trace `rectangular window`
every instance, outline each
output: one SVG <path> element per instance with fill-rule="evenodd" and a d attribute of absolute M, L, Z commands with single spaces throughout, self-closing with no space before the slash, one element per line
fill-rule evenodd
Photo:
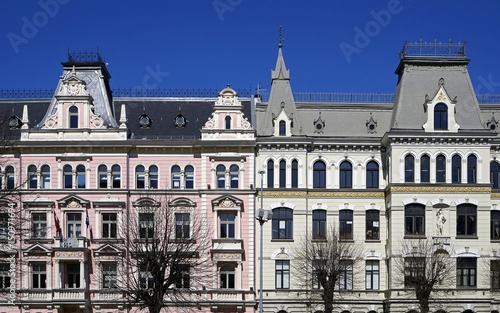
<path fill-rule="evenodd" d="M 8 235 L 9 231 L 8 228 L 8 224 L 9 218 L 8 213 L 0 213 L 0 240 L 7 240 L 9 236 Z"/>
<path fill-rule="evenodd" d="M 477 258 L 457 258 L 457 287 L 462 287 L 466 288 L 471 287 L 476 287 L 476 282 L 477 272 L 476 274 L 477 266 Z"/>
<path fill-rule="evenodd" d="M 46 272 L 46 264 L 39 263 L 35 263 L 33 264 L 32 265 L 32 288 L 35 289 L 44 289 L 47 287 L 46 284 L 47 273 Z"/>
<path fill-rule="evenodd" d="M 8 263 L 0 263 L 0 289 L 5 289 L 10 288 L 10 264 Z"/>
<path fill-rule="evenodd" d="M 67 233 L 68 237 L 80 237 L 82 229 L 81 228 L 81 213 L 68 213 L 67 216 Z"/>
<path fill-rule="evenodd" d="M 366 213 L 366 240 L 379 240 L 380 238 L 380 220 L 379 222 L 380 216 L 380 212 L 377 210 L 367 210 Z"/>
<path fill-rule="evenodd" d="M 326 210 L 314 210 L 313 213 L 313 239 L 326 239 Z"/>
<path fill-rule="evenodd" d="M 139 213 L 139 238 L 153 238 L 154 236 L 154 213 Z"/>
<path fill-rule="evenodd" d="M 176 283 L 176 288 L 181 289 L 186 289 L 190 288 L 190 266 L 188 265 L 180 265 L 178 271 L 180 272 L 176 273 L 172 273 L 170 274 L 175 276 L 173 277 L 177 277 Z"/>
<path fill-rule="evenodd" d="M 66 279 L 66 288 L 80 288 L 80 264 L 78 263 L 68 263 L 66 267 L 67 272 Z"/>
<path fill-rule="evenodd" d="M 351 210 L 340 210 L 339 215 L 339 221 L 340 225 L 339 226 L 340 235 L 341 239 L 352 239 L 353 237 L 353 211 Z"/>
<path fill-rule="evenodd" d="M 139 271 L 139 282 L 140 288 L 145 289 L 154 288 L 154 279 L 152 273 L 148 270 L 146 265 L 141 265 Z"/>
<path fill-rule="evenodd" d="M 220 238 L 235 238 L 235 214 L 233 213 L 222 213 L 224 214 L 220 214 Z"/>
<path fill-rule="evenodd" d="M 45 213 L 32 213 L 32 237 L 35 238 L 45 238 L 47 234 L 47 214 Z"/>
<path fill-rule="evenodd" d="M 312 288 L 315 289 L 324 289 L 321 282 L 322 280 L 324 284 L 325 277 L 322 277 L 327 274 L 326 271 L 325 267 L 327 262 L 323 260 L 313 260 L 312 262 L 313 267 L 312 268 Z"/>
<path fill-rule="evenodd" d="M 377 260 L 368 260 L 367 262 L 366 260 L 365 271 L 365 288 L 368 290 L 378 290 L 380 286 L 379 284 L 380 282 L 379 261 Z"/>
<path fill-rule="evenodd" d="M 102 287 L 105 288 L 117 288 L 117 264 L 115 263 L 103 263 L 102 266 Z"/>
<path fill-rule="evenodd" d="M 415 286 L 419 279 L 423 274 L 424 272 L 425 258 L 421 257 L 406 257 L 404 263 L 405 261 L 405 266 L 404 270 L 405 270 L 404 284 L 406 288 L 410 288 Z"/>
<path fill-rule="evenodd" d="M 188 189 L 193 189 L 194 187 L 194 177 L 193 173 L 186 173 L 185 176 L 185 188 Z"/>
<path fill-rule="evenodd" d="M 353 262 L 350 260 L 343 260 L 345 261 L 341 261 L 340 265 L 339 286 L 340 290 L 352 290 L 353 288 Z"/>
<path fill-rule="evenodd" d="M 490 269 L 491 285 L 491 289 L 494 290 L 500 290 L 500 260 L 491 260 L 490 263 Z"/>
<path fill-rule="evenodd" d="M 289 289 L 290 287 L 290 261 L 288 260 L 277 260 L 275 264 L 276 289 Z"/>
<path fill-rule="evenodd" d="M 176 226 L 176 239 L 189 239 L 190 237 L 190 214 L 188 213 L 177 213 L 175 214 Z"/>
<path fill-rule="evenodd" d="M 117 213 L 102 213 L 102 238 L 117 238 Z"/>
<path fill-rule="evenodd" d="M 476 206 L 469 204 L 463 204 L 457 206 L 457 236 L 476 236 L 476 218 L 477 210 Z"/>

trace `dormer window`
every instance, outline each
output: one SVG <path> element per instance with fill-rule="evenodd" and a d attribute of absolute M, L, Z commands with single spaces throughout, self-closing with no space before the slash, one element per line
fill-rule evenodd
<path fill-rule="evenodd" d="M 145 114 L 142 114 L 139 119 L 139 123 L 141 128 L 150 128 L 152 122 L 149 116 Z"/>
<path fill-rule="evenodd" d="M 9 119 L 9 128 L 12 129 L 17 129 L 21 128 L 22 124 L 22 123 L 21 119 L 16 116 L 11 116 Z"/>
<path fill-rule="evenodd" d="M 448 111 L 448 107 L 443 103 L 439 103 L 435 106 L 434 111 L 434 129 L 437 130 L 448 130 L 448 116 L 447 118 Z"/>
<path fill-rule="evenodd" d="M 69 128 L 74 129 L 78 128 L 79 119 L 78 112 L 78 108 L 75 106 L 71 106 L 69 109 Z"/>
<path fill-rule="evenodd" d="M 179 114 L 175 117 L 174 121 L 174 125 L 175 123 L 176 128 L 182 128 L 186 126 L 187 122 L 186 118 L 181 114 Z"/>
<path fill-rule="evenodd" d="M 286 122 L 283 120 L 282 119 L 279 123 L 279 136 L 285 136 L 286 134 Z"/>

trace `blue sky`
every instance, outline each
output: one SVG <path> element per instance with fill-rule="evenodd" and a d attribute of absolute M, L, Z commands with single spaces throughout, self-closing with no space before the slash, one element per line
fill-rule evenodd
<path fill-rule="evenodd" d="M 422 0 L 327 0 L 309 1 L 287 0 L 136 0 L 83 0 L 1 0 L 0 5 L 0 89 L 55 88 L 62 70 L 60 62 L 67 61 L 67 51 L 99 51 L 106 61 L 111 75 L 111 87 L 204 88 L 222 88 L 229 84 L 236 89 L 255 89 L 259 83 L 263 89 L 270 89 L 270 71 L 276 63 L 278 28 L 282 26 L 284 58 L 291 74 L 291 83 L 294 91 L 355 92 L 394 92 L 397 78 L 394 73 L 399 61 L 398 55 L 404 41 L 467 41 L 467 55 L 471 60 L 469 70 L 473 84 L 478 93 L 500 93 L 500 1 Z"/>

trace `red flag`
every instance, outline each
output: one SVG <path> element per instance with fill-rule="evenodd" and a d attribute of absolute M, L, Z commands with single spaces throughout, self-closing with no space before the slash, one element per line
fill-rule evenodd
<path fill-rule="evenodd" d="M 56 235 L 61 235 L 61 231 L 60 224 L 59 220 L 57 216 L 54 211 L 54 216 L 56 231 Z"/>

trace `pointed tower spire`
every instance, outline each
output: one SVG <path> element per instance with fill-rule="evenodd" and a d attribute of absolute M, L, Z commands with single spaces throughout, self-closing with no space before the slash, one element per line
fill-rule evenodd
<path fill-rule="evenodd" d="M 29 127 L 28 109 L 27 105 L 25 105 L 23 106 L 22 121 L 22 129 L 28 129 Z"/>
<path fill-rule="evenodd" d="M 290 78 L 289 72 L 286 68 L 282 52 L 283 43 L 284 39 L 282 35 L 282 28 L 280 25 L 279 31 L 279 35 L 277 39 L 278 41 L 278 57 L 276 65 L 275 70 L 272 70 L 272 80 L 281 79 L 285 80 L 289 80 Z"/>

